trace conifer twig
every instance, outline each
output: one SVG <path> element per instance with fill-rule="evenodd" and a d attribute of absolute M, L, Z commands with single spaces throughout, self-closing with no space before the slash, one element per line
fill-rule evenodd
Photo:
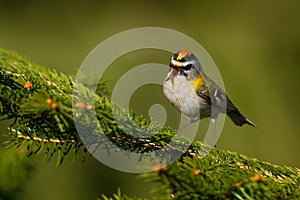
<path fill-rule="evenodd" d="M 41 142 L 50 143 L 48 142 L 53 143 L 78 143 L 81 141 L 71 140 L 66 140 L 52 139 L 48 139 L 36 137 L 33 137 L 27 136 L 20 134 L 19 133 L 17 137 L 20 139 L 25 140 L 31 140 Z"/>

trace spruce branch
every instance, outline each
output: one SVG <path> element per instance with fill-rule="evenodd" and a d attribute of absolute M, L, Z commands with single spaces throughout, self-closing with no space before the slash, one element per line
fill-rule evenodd
<path fill-rule="evenodd" d="M 249 158 L 241 154 L 218 149 L 214 148 L 209 154 L 201 159 L 187 156 L 183 156 L 181 159 L 169 166 L 161 169 L 155 172 L 141 175 L 145 179 L 160 183 L 161 187 L 155 188 L 154 192 L 161 192 L 162 187 L 164 192 L 169 188 L 169 196 L 178 199 L 300 199 L 300 170 L 296 168 L 284 166 L 279 166 L 257 160 L 258 159 Z M 196 151 L 203 145 L 199 142 L 194 142 L 191 148 Z"/>
<path fill-rule="evenodd" d="M 173 198 L 178 199 L 300 199 L 300 169 L 289 167 L 283 167 L 252 159 L 240 154 L 205 146 L 200 142 L 194 142 L 186 152 L 183 147 L 188 142 L 186 138 L 180 138 L 174 141 L 172 146 L 167 144 L 174 138 L 176 131 L 166 127 L 159 131 L 158 125 L 148 120 L 142 116 L 138 116 L 133 111 L 129 113 L 118 106 L 114 106 L 115 111 L 124 123 L 117 124 L 112 113 L 112 102 L 106 97 L 107 91 L 104 82 L 99 82 L 96 92 L 91 92 L 86 86 L 76 82 L 72 77 L 34 64 L 28 59 L 10 51 L 0 50 L 0 120 L 11 120 L 7 141 L 5 143 L 7 147 L 15 146 L 19 148 L 27 146 L 26 152 L 28 156 L 43 152 L 45 162 L 57 154 L 57 163 L 61 164 L 64 158 L 72 150 L 76 156 L 80 150 L 86 151 L 74 123 L 74 119 L 80 121 L 79 129 L 93 128 L 94 132 L 86 139 L 91 139 L 91 143 L 101 144 L 102 137 L 108 137 L 114 144 L 127 151 L 144 153 L 153 151 L 168 146 L 166 154 L 172 151 L 185 152 L 180 158 L 170 166 L 154 169 L 153 173 L 142 174 L 146 182 L 157 182 L 162 185 L 154 190 L 160 194 L 159 199 Z M 73 93 L 73 87 L 95 100 L 94 108 L 84 99 L 79 99 L 77 95 Z M 130 130 L 138 134 L 149 133 L 151 137 L 143 138 L 136 138 L 127 134 L 122 130 Z M 136 199 L 127 197 L 119 192 L 113 198 L 109 198 L 103 195 L 102 199 Z M 95 110 L 98 124 L 90 118 L 93 110 Z M 203 148 L 211 152 L 206 156 L 202 158 Z M 75 98 L 76 104 L 72 109 L 72 102 Z"/>
<path fill-rule="evenodd" d="M 10 129 L 9 139 L 6 143 L 7 147 L 16 146 L 20 148 L 27 144 L 28 154 L 30 156 L 45 151 L 45 161 L 50 160 L 56 153 L 58 156 L 58 164 L 62 163 L 65 156 L 73 149 L 76 155 L 80 149 L 86 150 L 83 146 L 82 139 L 86 139 L 85 144 L 102 144 L 103 137 L 107 137 L 117 146 L 128 151 L 144 153 L 153 151 L 161 148 L 168 144 L 177 132 L 168 128 L 158 131 L 158 124 L 153 123 L 149 125 L 151 121 L 137 115 L 133 112 L 129 112 L 117 106 L 114 106 L 114 111 L 120 117 L 121 121 L 117 124 L 112 113 L 112 104 L 106 96 L 107 90 L 105 86 L 105 82 L 100 81 L 95 93 L 80 83 L 78 83 L 71 77 L 43 67 L 31 63 L 30 60 L 10 51 L 1 50 L 0 55 L 0 120 L 13 119 Z M 186 139 L 182 138 L 181 140 L 177 140 L 173 146 L 169 146 L 165 154 L 169 151 L 183 151 L 182 147 Z M 88 138 L 80 138 L 77 133 L 77 129 L 82 130 L 89 129 L 93 130 Z M 150 134 L 148 138 L 136 138 L 123 132 L 125 130 L 141 135 L 146 132 Z M 95 108 L 87 102 L 88 97 L 92 97 L 95 101 Z M 73 89 L 75 86 L 80 93 L 85 94 L 81 100 Z M 96 112 L 97 122 L 92 117 L 94 109 Z M 71 108 L 74 98 L 76 102 L 74 108 Z M 74 120 L 81 122 L 75 127 Z M 103 148 L 111 148 L 114 146 L 106 146 Z"/>

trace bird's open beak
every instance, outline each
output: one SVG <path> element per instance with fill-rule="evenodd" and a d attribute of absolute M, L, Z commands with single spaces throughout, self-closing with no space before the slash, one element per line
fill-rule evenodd
<path fill-rule="evenodd" d="M 169 74 L 166 80 L 167 81 L 174 78 L 175 77 L 179 74 L 179 70 L 177 69 L 172 67 L 170 72 L 169 73 Z"/>

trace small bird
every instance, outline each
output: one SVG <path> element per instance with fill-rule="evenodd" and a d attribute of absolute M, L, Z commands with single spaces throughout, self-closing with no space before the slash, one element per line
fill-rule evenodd
<path fill-rule="evenodd" d="M 181 50 L 172 56 L 167 77 L 163 83 L 163 93 L 172 104 L 191 121 L 177 131 L 179 131 L 196 121 L 203 118 L 211 117 L 214 125 L 219 113 L 225 113 L 228 115 L 235 125 L 240 126 L 247 124 L 256 127 L 256 125 L 248 119 L 239 111 L 221 88 L 205 74 L 200 63 L 192 52 L 185 50 Z"/>

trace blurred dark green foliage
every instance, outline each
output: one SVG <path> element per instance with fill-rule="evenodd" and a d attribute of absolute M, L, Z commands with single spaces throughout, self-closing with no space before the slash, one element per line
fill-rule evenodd
<path fill-rule="evenodd" d="M 3 151 L 1 148 L 0 155 L 0 200 L 12 200 L 23 199 L 24 185 L 30 179 L 32 174 L 34 170 L 34 165 L 32 160 L 28 160 L 21 154 L 25 151 L 16 152 L 15 150 L 9 150 Z"/>

